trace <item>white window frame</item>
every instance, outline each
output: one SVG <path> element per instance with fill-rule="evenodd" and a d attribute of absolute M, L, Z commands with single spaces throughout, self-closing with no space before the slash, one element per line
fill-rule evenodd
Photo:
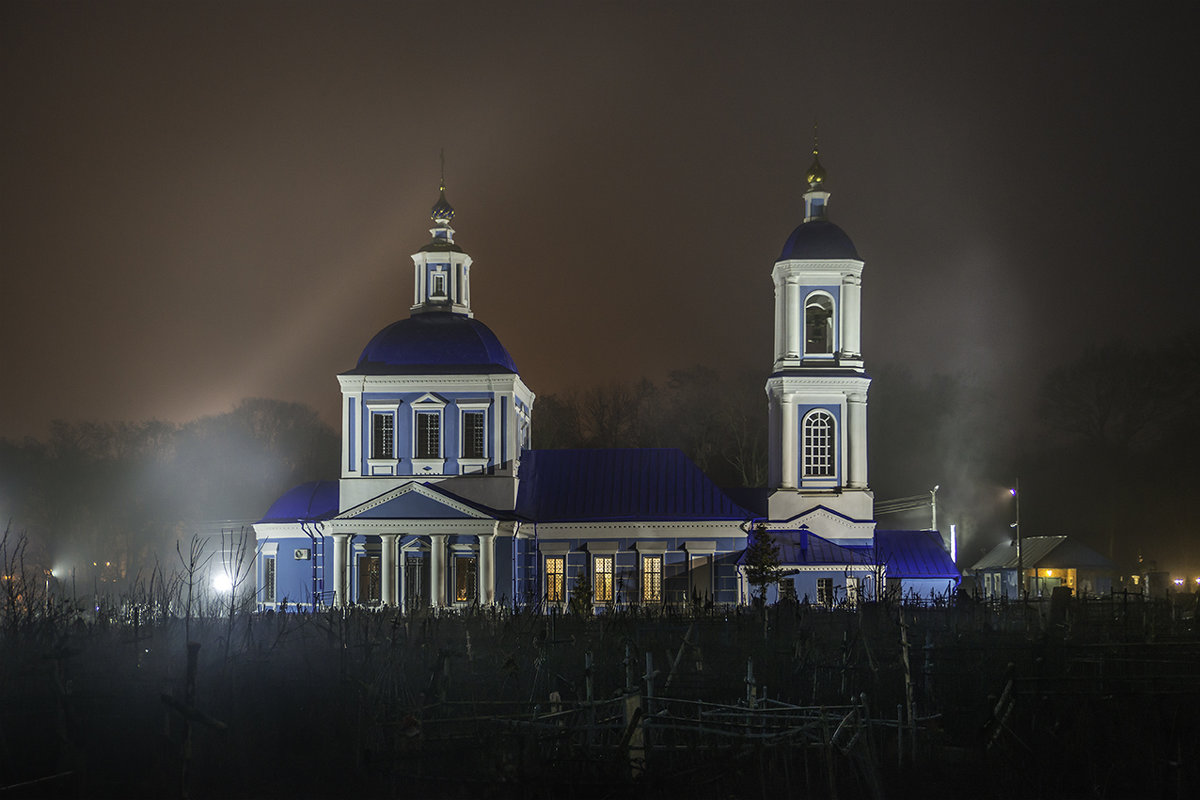
<path fill-rule="evenodd" d="M 663 585 L 664 563 L 664 553 L 642 553 L 641 558 L 641 599 L 644 604 L 662 604 L 664 600 Z M 653 579 L 653 587 L 651 587 L 651 579 Z M 655 589 L 652 593 L 651 588 Z"/>
<path fill-rule="evenodd" d="M 816 590 L 817 594 L 816 601 L 819 606 L 831 607 L 834 602 L 834 590 L 833 579 L 829 577 L 818 577 L 816 581 Z"/>
<path fill-rule="evenodd" d="M 367 476 L 396 475 L 400 460 L 398 456 L 399 450 L 397 438 L 399 430 L 398 417 L 400 403 L 396 401 L 368 401 L 364 403 L 367 413 L 362 415 L 365 427 Z M 374 424 L 376 414 L 387 414 L 392 416 L 392 458 L 375 458 Z"/>
<path fill-rule="evenodd" d="M 567 563 L 566 552 L 562 553 L 543 554 L 544 566 L 543 572 L 545 588 L 544 595 L 548 605 L 562 606 L 567 601 Z M 558 597 L 552 597 L 551 575 L 550 564 L 552 560 L 562 567 L 556 574 L 561 583 L 558 587 Z"/>
<path fill-rule="evenodd" d="M 838 470 L 838 419 L 829 408 L 819 407 L 810 410 L 802 417 L 800 425 L 801 450 L 800 457 L 801 482 L 807 486 L 836 486 Z M 810 427 L 818 417 L 826 417 L 828 422 L 823 443 L 817 443 L 811 440 L 809 435 Z M 823 463 L 829 472 L 809 472 Z M 814 450 L 819 447 L 827 449 L 827 453 L 821 456 L 815 455 Z"/>
<path fill-rule="evenodd" d="M 616 578 L 615 561 L 615 553 L 597 553 L 592 556 L 592 584 L 593 604 L 598 606 L 615 604 L 615 582 Z M 605 597 L 601 597 L 599 578 L 601 574 L 600 568 L 602 561 L 609 567 L 605 573 L 608 578 Z"/>
<path fill-rule="evenodd" d="M 449 286 L 450 280 L 448 271 L 445 267 L 445 265 L 434 265 L 430 271 L 430 285 L 429 297 L 431 300 L 436 299 L 447 299 L 449 296 Z M 441 283 L 441 292 L 437 291 Z"/>
<path fill-rule="evenodd" d="M 428 394 L 412 403 L 411 424 L 411 451 L 413 474 L 444 474 L 445 460 L 445 424 L 444 413 L 446 402 L 432 395 Z M 418 458 L 418 439 L 419 435 L 418 414 L 435 414 L 438 422 L 438 443 L 437 458 Z"/>
<path fill-rule="evenodd" d="M 458 460 L 460 473 L 464 474 L 484 472 L 489 463 L 489 459 L 491 427 L 489 423 L 489 411 L 492 401 L 485 399 L 457 400 L 455 404 L 459 410 L 458 425 Z M 466 443 L 465 436 L 465 420 L 468 413 L 481 413 L 483 420 L 483 458 L 463 458 Z"/>
<path fill-rule="evenodd" d="M 826 290 L 816 290 L 808 293 L 804 298 L 801 311 L 802 323 L 802 351 L 805 358 L 833 358 L 837 352 L 838 312 L 836 299 Z M 808 317 L 808 309 L 816 298 L 824 299 L 829 302 L 828 333 L 828 350 L 820 351 L 810 351 L 808 341 L 809 322 Z"/>

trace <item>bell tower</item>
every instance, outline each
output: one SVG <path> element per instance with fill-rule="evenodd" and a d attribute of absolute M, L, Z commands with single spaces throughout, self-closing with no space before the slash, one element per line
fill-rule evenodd
<path fill-rule="evenodd" d="M 861 350 L 861 280 L 864 264 L 847 234 L 829 220 L 826 175 L 814 143 L 812 164 L 806 174 L 803 220 L 788 238 L 774 267 L 775 323 L 773 372 L 765 384 L 769 402 L 769 516 L 774 523 L 784 523 L 821 506 L 844 518 L 832 539 L 842 544 L 873 536 L 873 495 L 868 486 L 866 410 L 870 378 L 866 375 Z"/>

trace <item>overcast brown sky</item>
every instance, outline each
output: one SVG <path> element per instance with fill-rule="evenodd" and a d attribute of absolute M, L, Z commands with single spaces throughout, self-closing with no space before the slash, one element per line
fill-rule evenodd
<path fill-rule="evenodd" d="M 265 396 L 308 403 L 332 420 L 339 396 L 336 380 L 377 330 L 408 313 L 412 253 L 426 241 L 442 148 L 459 241 L 475 259 L 473 301 L 477 316 L 496 331 L 536 393 L 648 376 L 696 363 L 768 373 L 771 363 L 771 265 L 799 217 L 814 118 L 833 195 L 830 216 L 850 234 L 864 259 L 866 362 L 973 371 L 1019 397 L 1047 365 L 1071 358 L 1089 341 L 1166 336 L 1190 323 L 1195 303 L 1193 236 L 1197 175 L 1193 141 L 1197 55 L 1183 9 L 1054 4 L 673 2 L 597 3 L 8 2 L 0 5 L 0 355 L 6 387 L 0 394 L 0 436 L 43 435 L 50 419 L 186 419 L 227 410 L 242 396 Z"/>

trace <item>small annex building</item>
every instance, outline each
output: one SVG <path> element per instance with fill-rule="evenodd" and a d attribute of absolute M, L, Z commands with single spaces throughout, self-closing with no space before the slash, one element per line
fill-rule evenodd
<path fill-rule="evenodd" d="M 1076 596 L 1110 594 L 1117 571 L 1113 562 L 1091 548 L 1064 535 L 1021 537 L 1019 556 L 1016 541 L 1000 543 L 970 568 L 986 599 L 1006 598 L 1015 599 L 1022 595 L 1017 584 L 1023 584 L 1023 594 L 1032 597 L 1049 597 L 1056 586 L 1068 586 Z"/>
<path fill-rule="evenodd" d="M 339 480 L 301 485 L 281 496 L 255 525 L 257 600 L 259 609 L 309 609 L 356 604 L 416 609 L 495 604 L 563 609 L 582 591 L 596 607 L 693 603 L 734 605 L 749 600 L 743 561 L 748 537 L 761 528 L 777 539 L 795 591 L 825 602 L 877 596 L 878 581 L 906 582 L 923 593 L 929 581 L 957 584 L 957 573 L 944 549 L 940 560 L 925 546 L 926 532 L 892 532 L 877 541 L 867 470 L 866 414 L 869 383 L 860 347 L 862 263 L 848 235 L 827 219 L 825 176 L 815 149 L 804 195 L 804 218 L 788 238 L 772 272 L 775 291 L 774 369 L 766 381 L 769 421 L 768 488 L 739 493 L 722 491 L 680 451 L 671 449 L 534 450 L 534 393 L 523 383 L 513 357 L 471 310 L 471 258 L 455 240 L 444 183 L 432 212 L 431 240 L 412 256 L 414 282 L 409 316 L 384 328 L 367 343 L 353 368 L 340 374 L 342 442 Z"/>

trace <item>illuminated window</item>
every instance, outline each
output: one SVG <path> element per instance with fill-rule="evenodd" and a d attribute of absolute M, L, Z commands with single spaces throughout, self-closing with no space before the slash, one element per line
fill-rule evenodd
<path fill-rule="evenodd" d="M 806 416 L 803 425 L 803 474 L 807 477 L 834 477 L 834 418 L 828 412 L 817 410 Z"/>
<path fill-rule="evenodd" d="M 276 559 L 273 557 L 268 557 L 263 559 L 263 595 L 262 600 L 266 603 L 273 603 L 276 599 Z"/>
<path fill-rule="evenodd" d="M 805 354 L 831 354 L 833 350 L 833 301 L 827 294 L 811 294 L 805 301 Z"/>
<path fill-rule="evenodd" d="M 415 457 L 421 459 L 436 459 L 441 457 L 440 411 L 418 411 L 416 415 L 416 428 Z"/>
<path fill-rule="evenodd" d="M 481 411 L 464 411 L 462 417 L 462 457 L 468 459 L 485 459 L 485 413 Z"/>
<path fill-rule="evenodd" d="M 561 556 L 549 556 L 545 558 L 546 592 L 546 598 L 548 603 L 562 603 L 565 599 L 565 558 Z"/>
<path fill-rule="evenodd" d="M 477 596 L 477 558 L 473 556 L 459 556 L 454 559 L 455 587 L 455 601 L 459 603 L 469 603 L 474 602 Z"/>
<path fill-rule="evenodd" d="M 614 598 L 614 557 L 598 555 L 594 558 L 594 571 L 593 592 L 594 602 L 598 604 L 603 603 L 612 603 Z"/>
<path fill-rule="evenodd" d="M 642 561 L 642 598 L 644 603 L 662 603 L 662 585 L 663 557 L 659 555 L 644 555 Z"/>
<path fill-rule="evenodd" d="M 827 606 L 832 605 L 833 601 L 833 580 L 830 578 L 817 578 L 817 604 Z"/>
<path fill-rule="evenodd" d="M 377 459 L 389 459 L 394 458 L 394 415 L 390 413 L 372 413 L 372 444 L 371 457 Z"/>

